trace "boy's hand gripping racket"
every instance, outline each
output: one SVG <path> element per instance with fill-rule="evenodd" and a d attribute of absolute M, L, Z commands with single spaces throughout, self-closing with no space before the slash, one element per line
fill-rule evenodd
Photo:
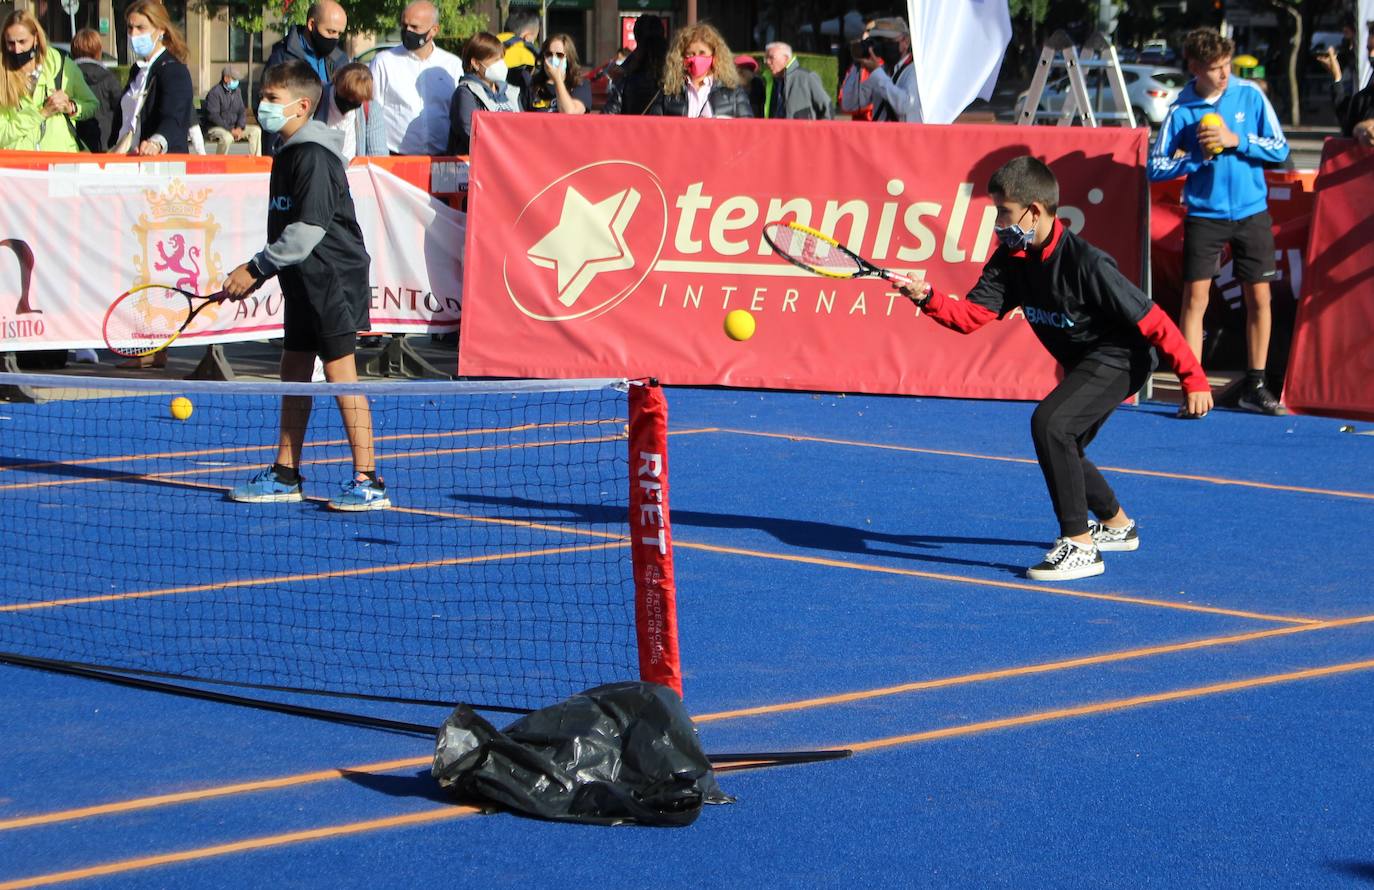
<path fill-rule="evenodd" d="M 168 347 L 189 328 L 195 318 L 205 307 L 222 302 L 225 298 L 223 291 L 204 296 L 167 285 L 148 284 L 135 287 L 121 295 L 111 304 L 104 317 L 102 331 L 105 342 L 111 352 L 124 357 L 140 357 L 150 355 Z"/>
<path fill-rule="evenodd" d="M 794 265 L 818 275 L 836 279 L 851 279 L 865 277 L 879 277 L 899 285 L 914 285 L 912 278 L 878 267 L 825 234 L 796 222 L 770 222 L 763 227 L 763 238 L 777 254 Z"/>

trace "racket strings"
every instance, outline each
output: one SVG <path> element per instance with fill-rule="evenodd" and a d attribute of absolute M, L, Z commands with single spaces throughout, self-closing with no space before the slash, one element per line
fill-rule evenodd
<path fill-rule="evenodd" d="M 128 355 L 147 354 L 158 350 L 180 331 L 189 314 L 189 301 L 180 293 L 169 288 L 153 287 L 131 292 L 116 303 L 106 321 L 105 332 L 107 343 L 113 351 Z"/>
<path fill-rule="evenodd" d="M 772 242 L 778 250 L 790 259 L 821 274 L 851 276 L 860 271 L 862 267 L 853 257 L 827 240 L 812 233 L 783 224 L 775 224 L 769 233 Z"/>

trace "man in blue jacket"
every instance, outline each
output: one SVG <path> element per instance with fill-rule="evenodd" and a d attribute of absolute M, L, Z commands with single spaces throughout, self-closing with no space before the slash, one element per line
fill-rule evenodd
<path fill-rule="evenodd" d="M 1163 122 L 1149 158 L 1149 177 L 1154 182 L 1186 176 L 1185 199 L 1184 291 L 1180 327 L 1192 351 L 1201 359 L 1204 317 L 1223 246 L 1230 245 L 1236 278 L 1241 281 L 1246 309 L 1247 375 L 1238 404 L 1244 409 L 1274 416 L 1286 412 L 1264 383 L 1271 324 L 1270 283 L 1275 277 L 1275 251 L 1263 164 L 1285 161 L 1290 150 L 1272 107 L 1256 83 L 1229 76 L 1234 45 L 1213 29 L 1197 28 L 1186 36 L 1183 49 L 1193 79 L 1181 92 Z M 1178 416 L 1193 418 L 1184 407 Z"/>

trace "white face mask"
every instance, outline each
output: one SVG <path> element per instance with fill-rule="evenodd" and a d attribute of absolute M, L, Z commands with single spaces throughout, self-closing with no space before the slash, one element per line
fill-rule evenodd
<path fill-rule="evenodd" d="M 499 59 L 487 66 L 484 76 L 487 80 L 494 83 L 501 82 L 505 82 L 509 72 L 508 66 L 503 59 Z"/>

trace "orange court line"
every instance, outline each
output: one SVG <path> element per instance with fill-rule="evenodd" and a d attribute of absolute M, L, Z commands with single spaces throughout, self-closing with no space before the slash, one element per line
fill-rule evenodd
<path fill-rule="evenodd" d="M 902 684 L 872 689 L 712 713 L 694 717 L 695 722 L 702 723 L 811 709 L 934 689 L 951 687 L 1125 661 L 1153 656 L 1242 643 L 1318 630 L 1325 630 L 1374 623 L 1374 614 L 1313 624 L 1291 625 L 1229 636 L 1215 637 L 1117 652 Z"/>
<path fill-rule="evenodd" d="M 830 438 L 725 428 L 721 428 L 719 432 L 748 436 L 783 439 L 794 441 L 841 445 L 902 452 L 1034 465 L 1038 461 L 1028 458 L 994 455 Z M 1205 482 L 1218 485 L 1247 487 L 1265 490 L 1312 494 L 1355 499 L 1374 500 L 1374 493 L 1285 485 L 1192 474 L 1176 473 L 1099 465 L 1100 470 L 1124 474 L 1189 481 Z"/>
<path fill-rule="evenodd" d="M 142 460 L 189 458 L 272 450 L 278 447 L 273 444 L 238 446 L 182 451 L 113 455 L 65 461 L 46 461 L 0 467 L 0 473 L 38 469 L 57 466 L 78 466 L 120 463 Z M 518 432 L 540 429 L 627 423 L 625 419 L 608 419 L 559 422 L 543 424 L 524 424 L 508 427 L 498 427 L 375 436 L 374 442 L 387 442 L 429 438 L 447 438 L 475 435 Z M 308 442 L 303 446 L 306 450 L 349 445 L 346 439 Z"/>
<path fill-rule="evenodd" d="M 53 480 L 0 485 L 0 492 L 17 490 L 132 481 L 166 481 L 188 476 L 213 475 L 250 470 L 261 465 L 255 463 L 140 473 L 127 473 L 114 476 Z M 421 457 L 554 447 L 565 445 L 593 444 L 624 440 L 625 435 L 618 434 L 608 436 L 458 448 L 436 449 L 383 453 L 375 456 L 378 463 Z M 352 460 L 350 455 L 311 460 L 308 464 L 315 466 L 348 462 Z"/>
<path fill-rule="evenodd" d="M 431 762 L 429 758 L 407 758 L 344 768 L 333 768 L 288 776 L 160 795 L 17 818 L 0 821 L 0 831 L 13 830 L 118 813 L 280 788 L 342 778 L 351 773 L 383 773 Z"/>
<path fill-rule="evenodd" d="M 454 805 L 409 814 L 266 836 L 206 847 L 118 861 L 105 864 L 0 883 L 0 890 L 20 890 L 66 882 L 130 872 L 160 866 L 288 845 L 308 841 L 349 836 L 383 829 L 412 826 L 472 815 L 481 812 L 475 807 Z"/>
<path fill-rule="evenodd" d="M 1113 712 L 1150 705 L 1374 669 L 1374 659 L 1170 691 L 1052 710 L 873 740 L 840 744 L 826 747 L 846 748 L 859 753 L 1065 719 Z M 63 882 L 130 872 L 169 864 L 192 861 L 322 839 L 354 835 L 383 829 L 425 824 L 479 813 L 476 808 L 454 805 L 410 814 L 266 836 L 235 842 L 132 859 L 0 883 L 0 890 L 21 890 Z"/>
<path fill-rule="evenodd" d="M 608 542 L 548 548 L 540 550 L 493 554 L 410 563 L 337 570 L 325 572 L 242 579 L 105 595 L 70 598 L 40 602 L 0 605 L 0 613 L 25 611 L 45 608 L 127 600 L 272 584 L 281 584 L 335 578 L 383 574 L 450 566 L 578 552 L 582 552 L 628 546 L 626 539 Z"/>
<path fill-rule="evenodd" d="M 1121 651 L 1044 663 L 914 682 L 880 688 L 698 715 L 692 719 L 698 724 L 770 714 L 806 710 L 910 693 L 1137 659 L 1159 655 L 1237 644 L 1317 630 L 1335 629 L 1374 622 L 1374 614 L 1316 624 L 1298 625 Z M 432 757 L 419 757 L 351 767 L 333 768 L 278 778 L 261 780 L 46 813 L 0 822 L 0 831 L 29 827 L 244 793 L 336 779 L 349 773 L 382 772 L 429 764 Z"/>
<path fill-rule="evenodd" d="M 1097 714 L 1242 690 L 1374 669 L 1374 660 L 1366 660 L 1272 675 L 1267 675 L 1240 680 L 1059 709 L 868 741 L 842 745 L 857 753 L 1020 726 L 1026 726 L 1050 721 Z"/>
<path fill-rule="evenodd" d="M 1048 593 L 1061 596 L 1116 602 L 1266 621 L 1299 624 L 1321 623 L 1324 619 L 1277 615 L 1165 601 L 1114 594 L 1093 593 L 1021 582 L 995 580 L 816 557 L 768 552 L 688 542 L 676 538 L 673 543 L 674 548 L 696 550 L 787 561 L 872 572 L 924 578 L 949 582 Z"/>

